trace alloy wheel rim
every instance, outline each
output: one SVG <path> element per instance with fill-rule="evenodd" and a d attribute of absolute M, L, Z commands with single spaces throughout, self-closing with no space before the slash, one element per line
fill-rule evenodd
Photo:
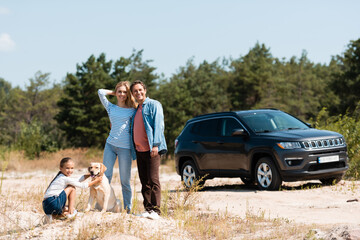
<path fill-rule="evenodd" d="M 268 188 L 270 185 L 272 181 L 272 173 L 271 169 L 269 165 L 265 163 L 263 163 L 259 165 L 257 172 L 257 176 L 259 184 L 264 188 Z"/>
<path fill-rule="evenodd" d="M 185 184 L 187 187 L 191 187 L 193 184 L 195 180 L 195 172 L 193 168 L 189 165 L 185 166 L 185 167 L 183 171 L 183 180 Z"/>

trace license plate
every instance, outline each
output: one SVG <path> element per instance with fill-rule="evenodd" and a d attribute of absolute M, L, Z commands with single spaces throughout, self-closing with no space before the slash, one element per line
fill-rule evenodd
<path fill-rule="evenodd" d="M 319 157 L 318 160 L 319 163 L 323 163 L 334 162 L 339 161 L 339 156 L 337 155 L 333 156 L 329 156 L 323 157 Z"/>

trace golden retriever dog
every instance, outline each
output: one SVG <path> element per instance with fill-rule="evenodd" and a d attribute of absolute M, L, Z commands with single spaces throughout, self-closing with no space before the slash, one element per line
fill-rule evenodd
<path fill-rule="evenodd" d="M 116 197 L 113 189 L 109 183 L 108 178 L 104 174 L 106 168 L 104 164 L 100 163 L 90 163 L 90 167 L 88 168 L 91 178 L 96 178 L 94 177 L 102 176 L 102 180 L 99 184 L 91 186 L 90 189 L 90 194 L 88 203 L 87 207 L 84 212 L 90 211 L 95 199 L 96 203 L 95 208 L 104 212 L 108 211 L 117 213 L 120 212 L 121 208 L 120 200 L 116 199 Z"/>

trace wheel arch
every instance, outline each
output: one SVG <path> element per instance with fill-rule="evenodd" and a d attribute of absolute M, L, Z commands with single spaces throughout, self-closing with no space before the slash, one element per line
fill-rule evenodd
<path fill-rule="evenodd" d="M 198 169 L 198 167 L 196 163 L 192 157 L 188 156 L 182 156 L 179 158 L 178 167 L 179 165 L 180 176 L 181 174 L 181 173 L 183 166 L 186 161 L 192 161 Z"/>
<path fill-rule="evenodd" d="M 257 163 L 259 160 L 260 159 L 264 157 L 269 157 L 274 164 L 278 171 L 281 178 L 282 178 L 280 170 L 280 165 L 279 167 L 277 160 L 276 162 L 276 158 L 271 152 L 267 151 L 257 151 L 252 154 L 251 162 L 250 171 L 252 177 L 255 177 L 255 167 Z"/>

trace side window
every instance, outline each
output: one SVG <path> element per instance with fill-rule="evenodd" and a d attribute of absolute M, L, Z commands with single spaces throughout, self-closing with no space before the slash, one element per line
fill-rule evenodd
<path fill-rule="evenodd" d="M 191 131 L 194 134 L 205 137 L 214 137 L 218 135 L 218 126 L 219 120 L 217 119 L 210 119 L 212 120 L 207 120 L 194 123 L 192 128 Z"/>
<path fill-rule="evenodd" d="M 234 129 L 238 129 L 242 128 L 242 127 L 238 121 L 233 118 L 224 118 L 222 122 L 221 131 L 221 135 L 224 136 L 231 136 Z"/>

